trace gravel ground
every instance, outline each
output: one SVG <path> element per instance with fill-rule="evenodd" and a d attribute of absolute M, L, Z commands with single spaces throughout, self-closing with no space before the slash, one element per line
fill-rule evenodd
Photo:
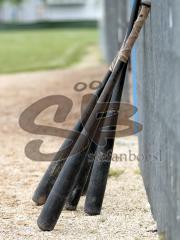
<path fill-rule="evenodd" d="M 47 153 L 56 151 L 62 140 L 57 137 L 41 136 L 30 134 L 24 131 L 19 127 L 18 120 L 21 113 L 25 108 L 39 99 L 48 95 L 61 94 L 65 95 L 72 99 L 74 104 L 71 112 L 64 123 L 56 124 L 52 121 L 56 107 L 51 107 L 42 114 L 37 121 L 58 127 L 64 127 L 71 129 L 79 115 L 80 109 L 80 103 L 83 95 L 92 92 L 88 87 L 85 91 L 78 93 L 74 91 L 73 87 L 78 81 L 87 83 L 92 80 L 101 80 L 106 68 L 102 66 L 90 67 L 92 68 L 79 67 L 78 69 L 64 70 L 57 70 L 46 72 L 29 73 L 0 76 L 0 119 L 1 131 L 0 138 L 1 142 L 0 147 L 0 160 L 1 164 L 0 173 L 0 239 L 65 239 L 84 239 L 99 240 L 104 239 L 142 240 L 144 239 L 153 240 L 157 239 L 157 234 L 152 232 L 157 228 L 151 216 L 150 209 L 143 186 L 142 179 L 139 173 L 138 166 L 138 162 L 122 161 L 112 163 L 112 168 L 120 172 L 120 176 L 109 178 L 107 189 L 101 216 L 89 217 L 84 214 L 83 210 L 84 196 L 81 200 L 76 212 L 63 211 L 63 212 L 54 231 L 50 232 L 41 232 L 36 225 L 36 221 L 41 209 L 35 206 L 31 200 L 33 192 L 48 164 L 47 162 L 34 162 L 25 157 L 24 150 L 25 146 L 30 140 L 37 139 L 43 139 L 44 141 L 41 151 Z M 131 152 L 137 154 L 138 150 L 137 138 L 133 136 L 131 137 L 121 138 L 116 140 L 114 152 L 118 154 Z"/>

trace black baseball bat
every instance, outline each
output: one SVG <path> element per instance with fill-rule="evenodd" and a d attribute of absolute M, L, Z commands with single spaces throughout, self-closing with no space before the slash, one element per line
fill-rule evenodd
<path fill-rule="evenodd" d="M 117 60 L 112 66 L 113 71 L 106 85 L 101 94 L 98 102 L 104 104 L 96 104 L 83 130 L 74 146 L 61 171 L 50 193 L 46 202 L 38 219 L 38 224 L 39 228 L 45 231 L 53 230 L 55 226 L 61 212 L 63 208 L 67 197 L 72 187 L 81 165 L 83 160 L 84 154 L 90 146 L 90 142 L 89 139 L 93 139 L 96 131 L 103 126 L 104 120 L 106 118 L 97 118 L 98 114 L 102 112 L 107 112 L 108 108 L 113 89 L 118 81 L 120 81 L 123 72 L 126 67 L 132 47 L 147 17 L 149 12 L 149 7 L 143 6 L 141 10 L 140 14 L 127 41 L 121 50 Z"/>
<path fill-rule="evenodd" d="M 117 124 L 119 107 L 120 107 L 120 104 L 124 82 L 123 77 L 124 77 L 125 80 L 125 76 L 123 76 L 122 77 L 122 81 L 118 87 L 119 91 L 119 93 L 115 88 L 115 93 L 112 98 L 114 98 L 112 102 L 116 102 L 118 103 L 114 105 L 110 105 L 110 109 L 111 109 L 116 112 L 116 116 L 115 114 L 113 118 L 112 117 L 110 122 L 105 123 L 106 127 L 107 126 L 105 134 L 101 136 L 99 145 L 97 149 L 96 158 L 93 165 L 92 172 L 88 188 L 86 195 L 85 205 L 84 210 L 87 214 L 92 215 L 96 215 L 100 214 L 102 207 L 105 192 L 108 176 L 112 155 L 114 145 L 115 133 Z M 147 2 L 141 3 L 149 7 L 151 7 L 150 6 L 149 2 L 145 1 Z M 105 138 L 106 139 L 106 143 L 107 144 L 103 145 L 104 141 Z M 109 135 L 108 137 L 109 133 L 111 133 L 110 136 Z"/>
<path fill-rule="evenodd" d="M 83 162 L 83 163 L 73 184 L 73 186 L 67 198 L 66 203 L 66 209 L 71 211 L 76 209 L 78 204 L 84 188 L 87 181 L 88 181 L 88 177 L 90 173 L 93 162 L 93 157 L 96 151 L 97 145 L 95 142 L 92 142 L 90 146 L 90 150 L 86 152 L 85 158 L 87 159 Z M 98 133 L 100 136 L 99 130 Z"/>
<path fill-rule="evenodd" d="M 90 177 L 90 170 L 92 167 L 93 162 L 91 158 L 89 162 L 89 155 L 99 155 L 99 153 L 100 152 L 104 152 L 105 155 L 107 149 L 109 151 L 113 149 L 115 135 L 113 135 L 109 141 L 108 139 L 107 145 L 110 147 L 104 147 L 105 149 L 100 151 L 98 147 L 99 152 L 97 154 L 96 152 L 97 148 L 97 144 L 93 148 L 93 146 L 90 148 L 91 152 L 87 153 L 86 156 L 87 160 L 81 168 L 75 181 L 72 189 L 67 199 L 66 204 L 66 209 L 69 210 L 75 210 L 77 207 L 77 205 L 81 196 L 86 183 Z M 141 0 L 135 0 L 132 9 L 130 19 L 128 26 L 126 35 L 125 40 L 126 41 L 130 34 L 133 27 L 134 23 L 137 18 L 140 4 Z M 121 94 L 122 96 L 122 91 L 124 83 L 124 79 L 126 74 L 126 68 L 124 68 L 124 73 L 122 74 L 122 78 L 120 86 L 118 85 L 114 88 L 111 100 L 111 102 L 115 102 L 115 101 L 120 104 Z M 117 122 L 117 118 L 118 116 L 116 113 L 116 116 L 111 117 L 112 121 L 108 124 L 111 126 L 116 126 Z M 102 145 L 104 140 L 103 137 L 108 138 L 108 136 L 103 135 L 100 139 L 100 133 L 98 137 L 99 140 L 98 145 Z M 95 165 L 93 168 L 93 175 L 95 174 L 96 170 L 95 171 L 96 167 Z M 108 125 L 107 121 L 109 121 L 108 119 L 105 124 L 106 127 Z M 108 111 L 112 111 L 111 106 L 110 107 Z M 101 186 L 100 182 L 96 187 Z M 107 132 L 112 131 L 110 128 Z M 88 197 L 89 195 L 89 189 L 88 191 Z M 99 188 L 96 192 L 98 193 Z M 119 105 L 117 107 L 119 110 Z M 111 157 L 108 154 L 109 158 Z M 100 168 L 99 166 L 99 169 L 101 172 Z M 106 178 L 104 175 L 104 179 Z M 103 188 L 104 187 L 102 187 L 101 192 Z M 94 143 L 91 144 L 94 145 Z M 101 196 L 103 196 L 102 193 Z M 118 88 L 118 93 L 117 91 Z"/>
<path fill-rule="evenodd" d="M 89 172 L 84 185 L 81 195 L 84 196 L 86 195 L 89 184 L 90 179 L 92 171 L 93 164 L 93 162 Z"/>
<path fill-rule="evenodd" d="M 77 176 L 73 184 L 73 186 L 67 198 L 66 203 L 66 209 L 69 210 L 75 210 L 77 207 L 79 201 L 82 194 L 83 189 L 87 180 L 87 178 L 89 174 L 94 161 L 93 162 L 94 155 L 95 157 L 98 153 L 98 150 L 97 150 L 97 153 L 96 150 L 97 149 L 99 149 L 99 144 L 103 144 L 104 138 L 101 133 L 101 130 L 99 129 L 100 130 L 95 133 L 99 136 L 95 138 L 98 140 L 98 144 L 92 141 L 92 142 L 90 146 L 90 150 L 89 148 L 86 153 L 84 158 L 86 158 L 83 162 L 82 166 L 81 166 Z M 122 80 L 124 83 L 124 80 L 126 72 L 126 67 L 125 69 L 120 80 L 120 83 L 116 84 L 115 88 L 118 95 L 121 94 L 119 90 L 120 89 L 119 84 L 121 87 L 121 92 L 123 83 L 121 84 Z M 103 126 L 106 124 L 106 120 L 105 118 Z M 112 109 L 110 109 L 113 111 L 116 111 Z M 93 166 L 93 170 L 94 172 L 94 168 Z M 112 125 L 112 120 L 111 123 Z M 100 141 L 99 139 L 100 137 Z"/>
<path fill-rule="evenodd" d="M 95 94 L 93 95 L 92 96 L 86 108 L 83 112 L 81 117 L 76 124 L 74 128 L 70 133 L 70 134 L 66 140 L 65 138 L 65 140 L 57 154 L 49 166 L 42 178 L 34 193 L 32 200 L 38 205 L 42 205 L 45 203 L 48 196 L 55 182 L 57 177 L 63 166 L 66 160 L 74 146 L 83 128 L 83 123 L 85 123 L 88 119 L 94 107 L 97 102 L 97 100 L 101 94 L 112 72 L 109 70 L 106 75 L 101 85 L 97 90 Z"/>
<path fill-rule="evenodd" d="M 125 62 L 118 61 L 115 69 L 111 75 L 109 80 L 106 85 L 100 97 L 98 102 L 105 104 L 97 104 L 93 110 L 81 134 L 75 144 L 60 173 L 48 197 L 40 215 L 38 219 L 38 224 L 39 228 L 45 231 L 48 230 L 53 230 L 55 226 L 61 212 L 63 208 L 67 197 L 70 192 L 83 160 L 86 153 L 90 146 L 89 139 L 92 139 L 91 133 L 95 132 L 102 123 L 102 119 L 95 119 L 98 113 L 107 111 L 108 107 L 109 95 L 111 92 L 125 65 Z"/>
<path fill-rule="evenodd" d="M 121 81 L 119 81 L 114 90 L 113 95 L 111 99 L 111 103 L 108 111 L 113 112 L 113 116 L 111 118 L 107 118 L 104 125 L 106 127 L 104 131 L 101 135 L 98 147 L 96 153 L 95 161 L 94 161 L 91 175 L 89 185 L 87 190 L 84 210 L 87 214 L 92 215 L 96 215 L 100 214 L 104 197 L 109 170 L 113 151 L 116 129 L 117 122 L 119 111 L 120 103 L 126 74 L 125 70 L 121 77 Z"/>
<path fill-rule="evenodd" d="M 77 139 L 83 128 L 82 122 L 86 122 L 100 95 L 112 72 L 110 69 L 109 69 L 100 87 L 90 101 L 87 107 L 84 112 L 83 112 L 80 120 L 79 120 L 70 134 L 64 142 L 55 157 L 50 164 L 48 168 L 39 183 L 33 195 L 32 200 L 38 205 L 42 205 L 45 203 L 48 196 L 55 182 L 58 175 L 61 170 L 75 143 Z M 135 0 L 135 2 L 133 8 L 133 13 L 129 23 L 129 27 L 127 33 L 126 40 L 129 35 L 132 29 L 133 24 L 135 19 L 135 13 L 137 9 L 139 6 L 140 0 Z"/>

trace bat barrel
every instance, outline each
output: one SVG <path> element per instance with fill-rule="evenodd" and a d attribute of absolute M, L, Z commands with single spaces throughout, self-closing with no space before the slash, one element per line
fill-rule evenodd
<path fill-rule="evenodd" d="M 84 196 L 86 195 L 90 180 L 90 176 L 91 178 L 93 164 L 95 162 L 93 162 L 90 170 L 88 175 L 84 186 L 82 191 L 81 195 Z"/>
<path fill-rule="evenodd" d="M 91 144 L 90 151 L 87 151 L 85 158 L 79 172 L 77 177 L 71 190 L 66 202 L 66 209 L 69 210 L 74 210 L 76 209 L 78 204 L 84 188 L 87 180 L 90 173 L 91 168 L 93 164 L 93 160 L 91 156 L 95 154 L 97 146 L 93 141 Z"/>
<path fill-rule="evenodd" d="M 106 153 L 112 153 L 114 144 L 115 133 L 115 129 L 113 129 L 114 133 L 114 136 L 111 135 L 111 137 L 109 140 L 108 138 L 108 134 L 103 134 L 101 138 L 100 137 L 100 142 L 99 146 L 97 150 L 97 156 L 93 165 L 92 172 L 91 177 L 90 175 L 90 180 L 86 195 L 86 198 L 84 210 L 87 214 L 92 215 L 96 215 L 100 214 L 104 197 L 107 182 L 108 176 L 111 160 L 112 155 Z M 134 23 L 138 17 L 139 7 L 141 3 L 141 0 L 135 0 L 133 5 L 126 35 L 123 45 L 124 45 L 129 36 L 130 35 L 134 25 Z M 113 92 L 113 95 L 111 99 L 111 102 L 120 102 L 122 94 L 124 82 L 126 72 L 126 68 L 122 77 L 122 81 L 118 83 Z M 118 115 L 117 115 L 110 119 L 109 127 L 107 130 L 112 131 L 111 126 L 116 126 L 118 117 Z M 104 138 L 108 139 L 106 144 L 107 145 L 103 145 Z M 117 111 L 118 111 L 120 104 L 115 106 L 117 106 Z M 111 107 L 110 105 L 109 111 L 112 111 Z M 117 88 L 118 90 L 120 92 L 117 92 Z M 105 160 L 104 156 L 106 156 Z M 107 126 L 107 124 L 104 125 Z"/>
<path fill-rule="evenodd" d="M 108 121 L 102 117 L 98 118 L 97 116 L 101 113 L 106 113 L 110 109 L 109 101 L 114 97 L 120 101 L 121 98 L 128 58 L 134 43 L 137 38 L 139 33 L 148 14 L 147 5 L 142 7 L 140 15 L 134 25 L 132 32 L 123 46 L 122 50 L 115 63 L 112 73 L 109 71 L 110 75 L 108 80 L 100 94 L 97 104 L 95 104 L 88 116 L 85 122 L 82 123 L 83 125 L 82 129 L 69 154 L 54 184 L 42 210 L 37 222 L 40 229 L 44 231 L 49 231 L 53 230 L 69 195 L 80 171 L 87 163 L 87 155 L 90 150 L 91 143 L 95 136 L 97 131 Z M 100 212 L 104 195 L 110 163 L 110 157 L 107 165 L 102 160 L 100 166 L 98 161 L 95 161 L 93 166 L 92 173 L 87 194 L 87 204 L 84 206 L 88 213 L 95 211 Z M 112 140 L 109 144 L 102 148 L 98 147 L 98 151 L 106 152 L 113 149 L 115 135 Z M 96 197 L 99 192 L 100 196 L 97 200 L 95 205 L 92 205 L 92 196 Z M 112 122 L 116 126 L 118 113 Z M 97 188 L 92 187 L 92 183 L 97 183 Z M 100 143 L 104 141 L 103 137 L 101 135 Z M 102 183 L 102 186 L 98 185 Z M 81 172 L 80 176 L 82 176 Z"/>
<path fill-rule="evenodd" d="M 46 202 L 38 219 L 38 225 L 40 229 L 45 230 L 51 230 L 54 228 L 63 208 L 66 200 L 72 188 L 77 175 L 82 164 L 83 159 L 82 155 L 87 151 L 86 147 L 87 147 L 89 141 L 89 137 L 94 137 L 84 134 L 91 134 L 97 130 L 99 126 L 103 119 L 96 121 L 96 117 L 98 113 L 107 111 L 108 107 L 108 102 L 113 90 L 117 80 L 121 75 L 124 68 L 126 64 L 119 61 L 115 70 L 111 75 L 109 80 L 106 85 L 98 101 L 105 104 L 96 104 L 96 105 L 87 122 L 73 149 L 70 157 L 66 161 L 50 193 Z"/>
<path fill-rule="evenodd" d="M 74 128 L 71 132 L 67 139 L 65 139 L 65 140 L 57 154 L 49 166 L 35 191 L 32 200 L 38 205 L 43 205 L 46 201 L 53 186 L 66 160 L 74 146 L 79 136 L 79 135 L 83 129 L 83 124 L 81 123 L 86 123 L 93 109 L 107 82 L 111 74 L 111 71 L 108 71 L 101 85 L 101 86 L 92 97 L 87 107 L 83 113 L 82 114 L 81 118 L 77 123 Z M 70 140 L 72 141 L 71 146 L 70 144 Z"/>
<path fill-rule="evenodd" d="M 89 152 L 88 150 L 87 152 L 83 164 L 74 183 L 74 185 L 67 199 L 66 204 L 66 209 L 69 210 L 74 210 L 76 209 L 81 196 L 82 194 L 83 196 L 83 189 L 85 188 L 86 182 L 87 184 L 89 183 L 90 175 L 93 163 L 94 163 L 94 158 L 96 153 L 97 147 L 99 143 L 101 133 L 101 129 L 99 127 L 98 131 L 96 131 L 95 135 L 95 139 L 92 139 L 92 140 Z M 89 176 L 89 180 L 88 178 Z"/>
<path fill-rule="evenodd" d="M 101 135 L 99 143 L 96 154 L 96 157 L 93 166 L 88 189 L 87 190 L 84 211 L 89 215 L 99 215 L 101 211 L 103 201 L 107 182 L 109 170 L 111 162 L 112 155 L 114 144 L 116 128 L 118 116 L 123 89 L 126 74 L 127 64 L 125 69 L 124 67 L 123 75 L 122 73 L 121 78 L 117 83 L 114 89 L 110 105 L 108 111 L 110 114 L 113 110 L 113 115 L 109 120 L 107 115 L 107 117 L 104 125 L 106 128 L 105 132 Z"/>
<path fill-rule="evenodd" d="M 106 75 L 103 81 L 100 89 L 98 89 L 95 95 L 91 100 L 88 105 L 86 111 L 82 114 L 81 118 L 77 123 L 72 131 L 68 137 L 64 142 L 57 154 L 53 160 L 50 164 L 48 168 L 35 191 L 32 200 L 38 205 L 43 205 L 46 201 L 53 186 L 56 180 L 58 175 L 62 168 L 65 162 L 73 147 L 79 136 L 80 135 L 76 134 L 81 132 L 83 128 L 82 121 L 85 122 L 87 121 L 93 109 L 107 82 L 112 72 L 109 70 Z M 138 13 L 138 11 L 141 0 L 135 0 L 134 3 L 128 27 L 127 33 L 125 39 L 127 39 L 130 34 L 133 27 L 134 21 L 136 20 Z M 69 146 L 69 140 L 73 140 L 71 146 Z M 66 151 L 63 150 L 66 149 Z"/>

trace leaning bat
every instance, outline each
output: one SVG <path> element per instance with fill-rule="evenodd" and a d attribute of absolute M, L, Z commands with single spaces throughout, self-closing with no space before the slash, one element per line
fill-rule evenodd
<path fill-rule="evenodd" d="M 92 97 L 89 102 L 86 109 L 83 112 L 81 118 L 76 124 L 74 128 L 71 132 L 67 139 L 65 139 L 65 140 L 57 154 L 49 166 L 42 178 L 39 184 L 34 193 L 33 197 L 33 201 L 38 205 L 42 205 L 45 203 L 48 196 L 56 180 L 56 179 L 66 160 L 74 146 L 83 128 L 83 123 L 86 123 L 97 101 L 103 90 L 103 89 L 107 82 L 112 72 L 109 70 L 106 75 L 100 87 Z"/>
<path fill-rule="evenodd" d="M 116 61 L 112 66 L 112 73 L 101 94 L 99 98 L 98 102 L 104 104 L 96 104 L 85 125 L 74 146 L 61 171 L 58 176 L 54 185 L 49 195 L 40 215 L 38 219 L 38 224 L 39 228 L 45 231 L 53 230 L 64 206 L 67 197 L 72 187 L 76 177 L 80 168 L 83 163 L 83 158 L 88 148 L 89 151 L 90 143 L 89 139 L 93 139 L 97 130 L 103 126 L 104 120 L 106 118 L 97 117 L 99 113 L 103 112 L 107 112 L 113 89 L 117 82 L 121 80 L 122 74 L 127 65 L 128 60 L 133 46 L 143 26 L 148 15 L 151 7 L 143 4 L 141 10 L 130 35 L 120 51 L 118 57 Z"/>
<path fill-rule="evenodd" d="M 94 161 L 91 175 L 89 185 L 87 190 L 85 203 L 84 210 L 87 214 L 92 215 L 99 215 L 101 211 L 105 192 L 111 161 L 113 150 L 116 131 L 118 117 L 120 105 L 121 98 L 124 84 L 125 76 L 126 75 L 122 76 L 122 80 L 119 84 L 114 90 L 114 93 L 111 100 L 112 103 L 109 108 L 109 111 L 113 111 L 114 115 L 112 116 L 110 120 L 107 118 L 105 122 L 105 131 L 101 136 L 96 153 L 95 161 Z M 106 140 L 106 144 L 104 144 L 105 138 Z"/>
<path fill-rule="evenodd" d="M 50 164 L 48 168 L 40 181 L 40 182 L 35 191 L 32 200 L 38 205 L 42 205 L 45 203 L 48 196 L 56 180 L 56 179 L 64 164 L 71 151 L 83 128 L 83 126 L 82 122 L 86 122 L 90 115 L 98 99 L 112 72 L 112 69 L 109 69 L 102 83 L 100 88 L 97 91 L 92 97 L 87 107 L 83 113 L 82 114 L 81 118 L 76 124 L 74 128 L 68 137 L 64 142 L 53 160 Z M 125 40 L 128 37 L 132 29 L 135 20 L 137 16 L 137 12 L 139 8 L 140 0 L 135 0 L 135 2 L 133 8 L 132 15 L 130 20 L 128 29 L 127 34 Z M 116 58 L 113 60 L 116 61 Z"/>
<path fill-rule="evenodd" d="M 107 150 L 110 151 L 113 149 L 115 134 L 115 128 L 111 135 L 114 133 L 114 135 L 110 137 L 112 138 L 108 140 L 108 136 L 103 135 L 98 131 L 96 138 L 98 140 L 95 144 L 93 141 L 90 148 L 90 152 L 87 152 L 86 156 L 85 156 L 87 159 L 79 171 L 78 176 L 77 176 L 73 186 L 69 195 L 66 201 L 66 209 L 69 210 L 74 210 L 76 209 L 84 188 L 85 186 L 88 187 L 88 182 L 86 182 L 90 180 L 90 172 L 92 168 L 93 162 L 92 156 L 98 155 L 102 152 L 106 153 Z M 126 72 L 126 68 L 124 68 L 124 72 L 122 75 L 121 85 L 118 82 L 113 91 L 113 92 L 110 103 L 116 102 L 116 111 L 118 112 L 121 98 Z M 140 0 L 135 0 L 133 6 L 127 32 L 126 35 L 124 43 L 125 43 L 131 32 L 135 21 L 136 21 L 138 14 L 140 4 Z M 111 117 L 112 120 L 109 124 L 109 119 L 105 119 L 105 126 L 116 126 L 118 114 L 119 113 L 115 114 L 117 115 Z M 93 165 L 93 175 L 100 174 L 101 176 L 101 172 L 103 172 L 103 169 L 101 170 L 99 165 L 99 169 L 100 173 L 96 172 L 96 163 L 94 167 Z M 104 136 L 108 141 L 106 146 L 100 150 L 100 149 L 99 145 L 103 146 L 104 140 Z M 111 104 L 110 105 L 108 111 L 109 112 L 115 111 L 115 110 L 113 110 Z M 95 184 L 97 183 L 97 186 L 94 186 L 94 188 L 99 186 L 100 188 L 101 184 L 100 181 L 99 185 L 96 180 Z M 95 192 L 99 195 L 98 193 L 99 189 Z M 113 129 L 110 129 L 106 131 L 110 131 Z M 88 191 L 88 196 L 89 194 L 89 189 Z M 103 194 L 100 195 L 103 197 Z M 97 147 L 98 145 L 98 149 L 97 151 Z M 103 175 L 104 177 L 105 179 L 105 175 Z M 93 179 L 93 183 L 94 185 L 94 181 Z M 94 194 L 93 196 L 93 197 L 95 198 Z M 87 208 L 85 211 L 87 212 Z M 109 133 L 105 134 L 108 135 Z M 111 156 L 108 157 L 111 158 Z M 95 211 L 98 212 L 100 211 Z"/>

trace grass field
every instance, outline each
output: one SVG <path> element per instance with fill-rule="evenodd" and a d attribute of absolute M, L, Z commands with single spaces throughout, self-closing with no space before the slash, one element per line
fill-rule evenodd
<path fill-rule="evenodd" d="M 0 73 L 7 73 L 27 71 L 31 71 L 48 69 L 59 68 L 64 68 L 70 66 L 75 63 L 79 61 L 86 52 L 88 47 L 94 45 L 98 45 L 98 35 L 96 29 L 46 29 L 44 30 L 33 30 L 11 31 L 5 31 L 0 33 Z"/>

